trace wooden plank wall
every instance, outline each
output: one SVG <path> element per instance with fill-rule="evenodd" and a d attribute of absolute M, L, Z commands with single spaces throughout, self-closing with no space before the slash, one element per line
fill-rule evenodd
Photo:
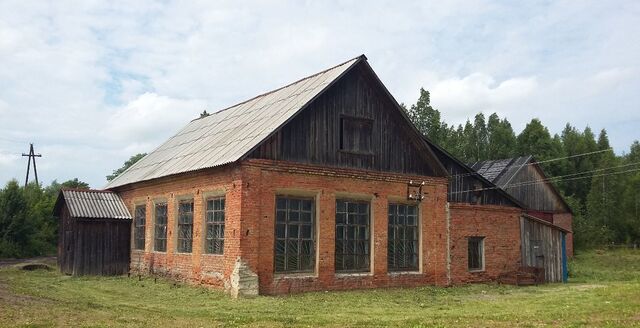
<path fill-rule="evenodd" d="M 540 181 L 544 179 L 544 175 L 540 171 L 537 165 L 528 165 L 521 168 L 517 174 L 512 178 L 504 189 L 511 195 L 522 202 L 527 208 L 540 211 L 563 212 L 569 211 L 565 207 L 560 197 L 548 183 L 527 183 L 533 181 Z M 517 184 L 513 188 L 507 186 Z M 523 185 L 517 186 L 520 183 L 524 183 Z"/>
<path fill-rule="evenodd" d="M 379 85 L 364 67 L 356 66 L 307 108 L 269 139 L 259 146 L 249 157 L 298 162 L 311 164 L 430 176 L 434 176 L 434 169 L 438 159 L 428 153 L 427 148 L 419 146 L 424 142 L 414 133 Z M 352 117 L 372 120 L 371 153 L 367 154 L 340 150 L 341 122 L 342 117 Z"/>
<path fill-rule="evenodd" d="M 62 210 L 58 252 L 58 264 L 62 273 L 72 275 L 117 275 L 124 274 L 129 271 L 130 249 L 131 220 L 79 219 L 71 218 L 65 204 Z"/>
<path fill-rule="evenodd" d="M 521 217 L 521 242 L 522 266 L 540 266 L 540 262 L 544 266 L 545 272 L 545 281 L 550 282 L 562 282 L 562 231 L 536 221 L 525 217 Z M 532 246 L 538 240 L 542 248 L 540 252 L 544 259 L 539 259 Z"/>

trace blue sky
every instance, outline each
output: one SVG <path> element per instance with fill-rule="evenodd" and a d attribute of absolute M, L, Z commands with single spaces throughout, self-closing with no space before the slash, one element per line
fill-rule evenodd
<path fill-rule="evenodd" d="M 204 109 L 215 111 L 364 53 L 398 102 L 414 103 L 420 86 L 432 91 L 432 101 L 449 123 L 462 123 L 480 111 L 508 117 L 518 133 L 531 118 L 538 117 L 556 134 L 569 122 L 581 129 L 588 125 L 596 131 L 606 128 L 617 154 L 627 151 L 632 141 L 640 138 L 640 1 L 543 1 L 530 2 L 462 1 L 368 2 L 366 6 L 360 1 L 262 1 L 258 2 L 88 1 L 5 1 L 0 2 L 0 184 L 12 178 L 24 179 L 26 160 L 19 155 L 27 150 L 30 141 L 43 156 L 38 163 L 40 179 L 46 184 L 55 179 L 62 181 L 76 177 L 99 189 L 105 184 L 105 176 L 135 153 L 151 151 Z"/>

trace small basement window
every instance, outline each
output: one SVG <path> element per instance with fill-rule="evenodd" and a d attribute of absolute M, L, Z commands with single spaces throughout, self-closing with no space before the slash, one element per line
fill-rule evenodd
<path fill-rule="evenodd" d="M 193 199 L 179 202 L 178 211 L 178 222 L 177 251 L 183 253 L 191 253 L 192 249 L 193 227 Z"/>
<path fill-rule="evenodd" d="M 134 248 L 137 250 L 145 250 L 145 228 L 146 212 L 146 208 L 144 204 L 135 206 L 134 231 Z"/>
<path fill-rule="evenodd" d="M 217 197 L 206 200 L 206 237 L 205 252 L 211 254 L 223 254 L 224 244 L 225 216 L 225 197 Z"/>
<path fill-rule="evenodd" d="M 373 120 L 367 118 L 343 116 L 341 119 L 340 148 L 342 151 L 367 155 L 373 154 L 372 143 Z"/>
<path fill-rule="evenodd" d="M 167 203 L 159 203 L 155 205 L 155 217 L 154 240 L 154 250 L 160 252 L 166 252 L 167 240 Z"/>
<path fill-rule="evenodd" d="M 468 267 L 469 271 L 484 271 L 484 237 L 468 237 Z"/>

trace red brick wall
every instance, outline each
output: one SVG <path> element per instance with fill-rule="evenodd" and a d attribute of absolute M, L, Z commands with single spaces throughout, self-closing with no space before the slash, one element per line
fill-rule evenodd
<path fill-rule="evenodd" d="M 490 281 L 495 279 L 502 273 L 515 270 L 519 267 L 521 262 L 520 225 L 519 219 L 521 211 L 517 208 L 495 206 L 452 203 L 450 207 L 451 255 L 451 278 L 453 284 Z M 469 272 L 468 267 L 468 237 L 484 237 L 485 270 L 477 272 Z"/>
<path fill-rule="evenodd" d="M 273 294 L 308 291 L 435 284 L 439 285 L 490 280 L 505 271 L 517 268 L 520 262 L 520 252 L 518 210 L 495 206 L 451 205 L 449 225 L 447 221 L 446 203 L 447 182 L 445 178 L 410 176 L 386 173 L 334 168 L 253 159 L 243 161 L 240 165 L 218 168 L 145 182 L 117 190 L 133 213 L 134 205 L 142 203 L 147 205 L 146 245 L 144 251 L 132 250 L 132 271 L 164 275 L 194 283 L 200 283 L 220 288 L 228 288 L 230 277 L 237 258 L 242 258 L 259 277 L 260 294 Z M 274 233 L 275 197 L 280 194 L 313 196 L 316 200 L 317 254 L 315 273 L 301 275 L 274 275 Z M 371 272 L 363 274 L 336 274 L 334 267 L 335 223 L 335 203 L 337 198 L 367 199 L 371 205 L 372 253 Z M 406 202 L 407 184 L 409 180 L 426 182 L 423 191 L 425 199 L 418 204 L 421 223 L 421 258 L 419 271 L 410 273 L 387 273 L 387 215 L 389 202 Z M 224 193 L 226 198 L 224 255 L 203 254 L 204 198 L 212 192 Z M 178 254 L 176 250 L 176 230 L 177 202 L 184 197 L 194 197 L 194 240 L 192 254 Z M 166 253 L 153 252 L 153 204 L 158 198 L 168 203 L 168 240 Z M 485 235 L 486 271 L 481 273 L 469 273 L 467 269 L 466 236 Z M 451 242 L 451 262 L 449 263 L 448 243 Z M 447 236 L 451 230 L 451 241 Z"/>
<path fill-rule="evenodd" d="M 260 160 L 250 160 L 243 163 L 243 221 L 243 257 L 260 278 L 260 294 L 273 294 L 308 291 L 398 286 L 412 286 L 430 284 L 447 285 L 446 258 L 446 179 L 441 178 L 406 176 L 342 169 L 330 169 L 289 163 Z M 317 248 L 316 272 L 302 275 L 290 275 L 274 274 L 274 263 L 275 197 L 281 194 L 313 196 L 316 200 Z M 407 183 L 410 179 L 427 182 L 423 190 L 427 197 L 419 204 L 422 223 L 421 239 L 422 257 L 420 273 L 387 274 L 387 206 L 389 201 L 406 201 Z M 336 274 L 334 266 L 335 238 L 335 198 L 365 199 L 370 201 L 373 244 L 372 251 L 372 271 L 364 274 Z"/>
<path fill-rule="evenodd" d="M 570 231 L 573 231 L 572 226 L 572 218 L 573 218 L 571 213 L 558 213 L 553 215 L 553 223 L 558 226 Z M 573 232 L 567 233 L 566 237 L 567 255 L 569 258 L 573 257 Z"/>
<path fill-rule="evenodd" d="M 170 177 L 163 178 L 149 182 L 142 182 L 129 187 L 116 190 L 133 213 L 136 204 L 146 204 L 145 250 L 131 250 L 131 271 L 169 276 L 171 278 L 223 288 L 228 281 L 239 252 L 239 232 L 242 188 L 239 168 L 223 167 Z M 226 231 L 225 236 L 224 255 L 205 254 L 203 229 L 204 219 L 203 205 L 205 197 L 211 193 L 224 193 L 226 197 L 225 225 Z M 194 199 L 194 227 L 192 253 L 182 254 L 176 252 L 177 224 L 177 202 L 184 197 Z M 154 201 L 167 201 L 167 252 L 153 252 L 154 242 L 153 238 L 154 230 Z"/>

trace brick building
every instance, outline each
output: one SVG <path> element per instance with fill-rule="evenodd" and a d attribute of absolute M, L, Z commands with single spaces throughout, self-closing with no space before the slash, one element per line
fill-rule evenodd
<path fill-rule="evenodd" d="M 360 56 L 337 66 L 191 122 L 174 136 L 109 183 L 105 189 L 118 194 L 132 214 L 131 270 L 149 274 L 160 275 L 221 288 L 234 295 L 273 294 L 307 291 L 400 286 L 443 285 L 494 280 L 502 274 L 518 270 L 526 257 L 523 229 L 552 230 L 544 235 L 544 256 L 554 260 L 546 265 L 556 268 L 560 265 L 558 238 L 569 231 L 525 213 L 523 204 L 421 136 L 369 65 L 365 56 Z M 560 281 L 562 273 L 552 268 L 547 274 L 547 281 Z"/>

